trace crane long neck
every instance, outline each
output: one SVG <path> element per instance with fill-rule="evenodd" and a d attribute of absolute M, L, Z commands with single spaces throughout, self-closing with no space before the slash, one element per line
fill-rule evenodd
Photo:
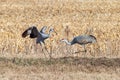
<path fill-rule="evenodd" d="M 64 40 L 65 43 L 69 45 L 71 45 L 71 42 L 67 41 L 69 40 Z"/>
<path fill-rule="evenodd" d="M 51 36 L 51 32 L 53 31 L 49 30 L 49 34 L 47 35 Z"/>

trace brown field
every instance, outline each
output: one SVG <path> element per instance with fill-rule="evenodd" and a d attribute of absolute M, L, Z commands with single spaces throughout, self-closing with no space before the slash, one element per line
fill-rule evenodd
<path fill-rule="evenodd" d="M 53 0 L 0 0 L 0 57 L 0 80 L 120 80 L 120 24 L 120 0 Z M 38 29 L 40 29 L 44 26 L 48 26 L 47 33 L 50 27 L 52 27 L 57 31 L 57 34 L 53 33 L 51 38 L 46 40 L 46 44 L 47 48 L 51 54 L 49 55 L 44 51 L 46 54 L 46 59 L 41 49 L 36 49 L 35 44 L 35 40 L 27 38 L 22 38 L 21 35 L 24 30 L 33 25 L 37 26 Z M 72 54 L 76 51 L 84 49 L 79 45 L 68 46 L 64 43 L 61 43 L 59 40 L 63 38 L 70 40 L 75 36 L 79 35 L 82 34 L 91 34 L 97 37 L 97 43 L 93 44 L 88 44 L 86 47 L 88 52 L 85 54 L 82 52 L 75 54 Z M 65 30 L 68 25 L 68 31 Z M 53 57 L 49 60 L 49 56 Z"/>

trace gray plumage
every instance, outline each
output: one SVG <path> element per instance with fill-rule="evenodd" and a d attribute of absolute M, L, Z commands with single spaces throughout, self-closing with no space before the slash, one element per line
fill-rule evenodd
<path fill-rule="evenodd" d="M 23 38 L 27 37 L 29 34 L 29 37 L 34 39 L 35 37 L 36 39 L 36 44 L 40 44 L 43 52 L 46 58 L 46 56 L 44 52 L 42 46 L 42 42 L 44 45 L 44 47 L 48 53 L 49 53 L 45 45 L 45 40 L 49 38 L 51 34 L 51 32 L 55 31 L 53 29 L 53 28 L 50 29 L 48 34 L 45 33 L 45 31 L 47 27 L 46 26 L 42 26 L 44 27 L 40 30 L 40 33 L 38 30 L 35 26 L 31 26 L 33 27 L 30 27 L 23 32 L 22 35 Z"/>
<path fill-rule="evenodd" d="M 82 35 L 74 37 L 72 41 L 70 43 L 68 40 L 64 39 L 62 39 L 63 42 L 67 42 L 65 43 L 71 45 L 75 44 L 79 44 L 83 46 L 86 53 L 85 45 L 89 43 L 95 43 L 97 41 L 95 37 L 96 36 L 90 35 Z"/>
<path fill-rule="evenodd" d="M 41 43 L 45 44 L 45 40 L 49 38 L 51 34 L 51 32 L 55 31 L 51 28 L 49 31 L 49 34 L 46 34 L 45 31 L 47 27 L 45 25 L 40 31 L 39 33 L 38 29 L 34 26 L 33 26 L 27 29 L 22 33 L 22 37 L 24 38 L 28 36 L 29 34 L 30 36 L 28 37 L 32 38 L 36 38 L 36 43 L 39 44 L 37 43 L 43 44 Z"/>
<path fill-rule="evenodd" d="M 51 36 L 51 32 L 55 31 L 51 28 L 49 31 L 49 33 L 47 35 L 45 32 L 45 29 L 43 29 L 44 31 L 40 31 L 38 36 L 36 40 L 36 43 L 40 43 L 40 44 L 44 43 L 45 45 L 45 42 L 43 42 Z"/>
<path fill-rule="evenodd" d="M 47 28 L 47 26 L 43 26 L 41 30 L 40 31 L 41 33 L 45 33 L 45 32 Z"/>

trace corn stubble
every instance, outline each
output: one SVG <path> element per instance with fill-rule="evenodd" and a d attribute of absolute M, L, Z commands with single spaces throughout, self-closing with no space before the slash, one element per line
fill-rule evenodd
<path fill-rule="evenodd" d="M 15 0 L 4 0 L 6 1 L 0 0 L 0 44 L 1 42 L 0 49 L 0 56 L 3 57 L 11 58 L 15 57 L 24 58 L 46 58 L 40 48 L 36 50 L 35 44 L 35 40 L 27 38 L 22 38 L 21 36 L 22 32 L 30 26 L 37 26 L 38 30 L 42 28 L 42 26 L 54 27 L 58 34 L 57 35 L 53 33 L 50 39 L 45 40 L 47 48 L 49 51 L 50 55 L 46 56 L 49 57 L 59 59 L 61 57 L 72 57 L 74 58 L 83 57 L 84 60 L 84 53 L 82 52 L 81 52 L 77 54 L 72 54 L 75 52 L 79 50 L 83 51 L 83 48 L 79 45 L 68 46 L 64 43 L 61 43 L 59 40 L 63 38 L 70 40 L 74 39 L 72 38 L 81 34 L 91 34 L 97 37 L 97 43 L 93 44 L 88 44 L 86 47 L 87 49 L 87 53 L 85 55 L 88 58 L 96 58 L 100 57 L 115 58 L 120 57 L 120 4 L 119 0 L 105 0 L 99 1 L 95 0 L 91 1 L 75 0 L 54 0 L 56 1 L 48 0 Z M 78 72 L 74 72 L 74 68 L 77 69 L 80 67 L 78 66 L 71 65 L 71 69 L 73 69 L 73 72 L 69 70 L 64 73 L 62 73 L 62 69 L 59 71 L 58 67 L 62 65 L 60 64 L 52 65 L 45 69 L 44 68 L 45 66 L 40 67 L 40 68 L 37 72 L 38 66 L 31 66 L 23 67 L 24 65 L 15 65 L 14 61 L 9 63 L 12 66 L 8 72 L 10 74 L 14 74 L 18 69 L 18 74 L 14 75 L 9 75 L 5 74 L 0 76 L 1 80 L 2 79 L 4 78 L 1 76 L 7 75 L 7 78 L 11 78 L 19 80 L 24 79 L 29 80 L 46 79 L 46 75 L 49 79 L 53 80 L 60 79 L 76 79 L 74 80 L 82 79 L 87 80 L 91 77 L 91 80 L 104 80 L 109 78 L 109 80 L 119 80 L 120 75 L 116 74 L 116 72 L 119 73 L 119 69 L 115 68 L 115 73 L 111 74 L 113 70 L 107 71 L 109 72 L 104 72 L 104 71 L 107 67 L 103 68 L 103 70 L 101 71 L 91 73 L 93 69 L 90 67 L 89 71 L 88 68 L 89 68 L 89 64 L 87 65 L 88 67 L 82 72 L 80 69 Z M 39 75 L 35 75 L 38 73 L 45 70 L 46 72 L 48 69 L 48 73 L 44 73 Z M 26 74 L 31 72 L 35 73 L 34 74 L 23 76 L 22 73 Z M 14 72 L 9 71 L 11 70 L 17 66 L 18 67 L 16 71 Z M 68 68 L 66 63 L 59 68 Z M 51 67 L 54 67 L 56 71 L 55 72 L 53 68 Z M 48 66 L 49 62 L 45 64 Z M 50 72 L 48 68 L 52 69 L 51 70 Z M 23 68 L 22 71 L 20 71 L 21 68 Z M 27 72 L 21 72 L 25 70 Z M 76 77 L 74 77 L 74 74 L 76 74 Z M 87 72 L 86 70 L 88 70 L 88 73 L 84 73 Z M 46 33 L 48 33 L 48 28 Z M 43 51 L 47 54 L 45 50 Z M 5 69 L 9 69 L 7 68 L 5 67 Z M 97 75 L 97 77 L 95 76 L 93 75 Z M 17 61 L 18 63 L 19 64 L 19 61 Z M 6 62 L 6 65 L 8 66 Z M 81 75 L 81 77 L 78 76 Z M 62 59 L 65 60 L 67 59 Z M 25 64 L 27 63 L 22 63 Z M 43 63 L 38 63 L 41 64 Z M 4 69 L 3 72 L 5 71 Z"/>

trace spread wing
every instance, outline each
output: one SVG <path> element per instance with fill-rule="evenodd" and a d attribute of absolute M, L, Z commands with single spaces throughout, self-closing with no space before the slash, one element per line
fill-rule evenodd
<path fill-rule="evenodd" d="M 41 30 L 40 31 L 41 33 L 45 33 L 45 32 L 47 28 L 47 26 L 43 26 Z"/>
<path fill-rule="evenodd" d="M 32 27 L 30 27 L 23 32 L 22 35 L 23 38 L 28 37 L 26 36 L 30 35 L 30 38 L 36 38 L 38 35 L 38 31 L 36 27 L 34 26 Z"/>

